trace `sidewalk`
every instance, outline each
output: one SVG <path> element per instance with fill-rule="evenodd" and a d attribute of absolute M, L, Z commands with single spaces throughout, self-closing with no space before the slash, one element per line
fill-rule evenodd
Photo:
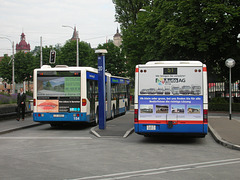
<path fill-rule="evenodd" d="M 232 116 L 232 120 L 229 120 L 229 119 L 228 115 L 215 116 L 211 116 L 211 112 L 208 119 L 209 121 L 209 131 L 215 140 L 217 142 L 226 147 L 233 149 L 240 150 L 240 115 L 238 114 Z"/>
<path fill-rule="evenodd" d="M 117 117 L 112 120 L 107 121 L 106 124 L 106 128 L 103 130 L 99 129 L 99 126 L 96 126 L 91 129 L 91 133 L 98 137 L 123 137 L 125 138 L 129 136 L 134 130 L 133 111 L 127 111 L 125 115 Z"/>
<path fill-rule="evenodd" d="M 20 118 L 20 121 L 17 121 L 16 118 L 14 119 L 0 120 L 0 134 L 3 134 L 18 130 L 36 126 L 41 125 L 40 123 L 34 122 L 33 123 L 33 119 L 32 116 L 26 116 L 23 122 Z"/>

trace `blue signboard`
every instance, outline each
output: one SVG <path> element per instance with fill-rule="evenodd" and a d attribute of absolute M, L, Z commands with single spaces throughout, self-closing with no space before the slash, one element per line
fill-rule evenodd
<path fill-rule="evenodd" d="M 98 80 L 98 75 L 96 73 L 88 72 L 87 73 L 87 79 L 96 80 Z"/>

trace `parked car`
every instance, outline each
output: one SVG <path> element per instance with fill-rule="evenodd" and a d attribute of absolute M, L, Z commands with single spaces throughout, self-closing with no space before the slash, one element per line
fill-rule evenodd
<path fill-rule="evenodd" d="M 179 94 L 180 92 L 180 88 L 177 86 L 172 86 L 172 94 L 175 95 Z"/>
<path fill-rule="evenodd" d="M 182 86 L 180 90 L 180 94 L 191 94 L 191 90 L 192 90 L 190 86 Z"/>
<path fill-rule="evenodd" d="M 148 89 L 148 94 L 156 94 L 156 89 L 152 88 Z"/>
<path fill-rule="evenodd" d="M 163 94 L 164 93 L 164 89 L 161 87 L 162 88 L 158 88 L 156 91 L 157 94 Z"/>
<path fill-rule="evenodd" d="M 140 94 L 148 94 L 148 93 L 147 89 L 142 89 L 140 92 Z"/>
<path fill-rule="evenodd" d="M 165 86 L 165 91 L 164 89 L 165 93 L 165 94 L 169 95 L 171 92 L 171 90 L 169 86 Z"/>
<path fill-rule="evenodd" d="M 196 85 L 192 86 L 191 94 L 197 95 L 201 94 L 201 86 L 194 86 Z"/>

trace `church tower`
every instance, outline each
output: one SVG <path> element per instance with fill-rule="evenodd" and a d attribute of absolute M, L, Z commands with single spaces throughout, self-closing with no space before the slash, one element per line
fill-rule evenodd
<path fill-rule="evenodd" d="M 78 36 L 78 32 L 76 30 L 76 26 L 74 26 L 73 36 L 72 36 L 71 40 L 74 41 L 72 40 L 77 40 L 77 38 L 79 42 L 80 40 L 80 38 Z"/>
<path fill-rule="evenodd" d="M 27 44 L 25 40 L 25 35 L 23 32 L 21 35 L 21 40 L 19 44 L 16 44 L 16 52 L 22 51 L 26 53 L 26 52 L 30 52 L 30 44 Z"/>
<path fill-rule="evenodd" d="M 119 34 L 119 30 L 117 27 L 117 32 L 116 33 L 113 37 L 113 42 L 115 46 L 120 47 L 122 44 L 122 37 L 120 33 Z"/>

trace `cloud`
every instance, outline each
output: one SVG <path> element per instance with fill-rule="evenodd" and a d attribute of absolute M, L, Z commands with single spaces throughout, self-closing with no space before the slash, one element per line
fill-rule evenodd
<path fill-rule="evenodd" d="M 1 2 L 0 13 L 1 11 L 0 21 L 1 25 L 0 36 L 6 36 L 16 43 L 19 43 L 22 31 L 25 33 L 27 42 L 29 42 L 33 50 L 39 43 L 41 35 L 43 38 L 44 45 L 54 45 L 58 43 L 63 45 L 65 41 L 71 38 L 72 34 L 72 29 L 68 28 L 63 28 L 62 25 L 76 26 L 81 40 L 91 43 L 91 45 L 96 47 L 97 45 L 106 41 L 106 37 L 111 38 L 116 31 L 117 25 L 114 18 L 115 12 L 112 0 L 91 0 L 87 1 L 71 0 L 31 0 L 33 1 L 25 0 L 5 0 Z M 9 49 L 9 42 L 0 40 L 0 57 L 5 53 L 4 49 Z"/>

